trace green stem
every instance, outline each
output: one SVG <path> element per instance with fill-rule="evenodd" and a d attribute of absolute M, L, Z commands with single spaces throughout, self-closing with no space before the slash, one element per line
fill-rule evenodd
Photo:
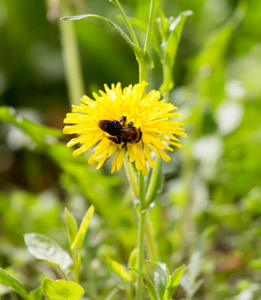
<path fill-rule="evenodd" d="M 115 0 L 115 4 L 116 4 L 124 20 L 129 31 L 133 41 L 138 47 L 139 45 L 139 44 L 134 31 L 124 11 L 121 5 L 118 0 Z"/>
<path fill-rule="evenodd" d="M 158 179 L 158 176 L 160 168 L 160 159 L 161 158 L 157 157 L 155 169 L 154 167 L 150 180 L 146 195 L 146 205 L 149 206 L 153 199 L 153 197 L 155 194 L 156 187 Z"/>
<path fill-rule="evenodd" d="M 149 248 L 150 252 L 151 260 L 156 262 L 156 261 L 160 260 L 158 258 L 158 250 L 156 241 L 155 237 L 155 233 L 153 228 L 152 223 L 148 215 L 146 225 L 146 234 Z"/>
<path fill-rule="evenodd" d="M 59 24 L 61 36 L 61 41 L 63 52 L 63 57 L 65 69 L 66 80 L 68 88 L 70 103 L 73 104 L 78 104 L 80 99 L 84 93 L 84 86 L 79 56 L 76 37 L 75 34 L 74 26 L 73 22 L 59 21 Z M 71 14 L 70 8 L 67 2 L 69 1 L 61 1 L 60 8 L 61 14 L 62 16 Z"/>
<path fill-rule="evenodd" d="M 146 62 L 140 59 L 138 59 L 139 67 L 139 81 L 140 83 L 144 81 L 146 81 L 147 77 L 147 66 Z"/>
<path fill-rule="evenodd" d="M 142 171 L 140 171 L 139 176 L 139 187 L 140 195 L 139 193 L 140 205 L 139 214 L 138 235 L 138 268 L 142 270 L 143 270 L 144 258 L 144 252 L 145 236 L 146 216 L 145 196 L 144 175 L 143 177 Z M 143 288 L 143 281 L 141 276 L 138 276 L 137 295 L 137 300 L 142 300 Z"/>
<path fill-rule="evenodd" d="M 73 250 L 72 253 L 74 266 L 75 282 L 78 283 L 79 283 L 79 271 L 77 257 L 75 250 Z"/>
<path fill-rule="evenodd" d="M 140 202 L 138 232 L 138 268 L 143 271 L 144 258 L 145 238 L 146 216 L 147 212 L 146 211 L 145 190 L 144 177 L 140 170 L 139 179 L 139 198 Z M 150 48 L 151 34 L 152 34 L 155 12 L 156 4 L 157 0 L 151 0 L 150 7 L 149 19 L 148 24 L 145 41 L 144 48 L 145 53 L 148 53 Z M 138 58 L 139 68 L 139 83 L 146 81 L 147 77 L 147 65 L 146 61 L 142 58 Z M 136 299 L 138 300 L 142 300 L 143 290 L 143 282 L 141 276 L 138 276 L 137 288 L 137 292 Z"/>
<path fill-rule="evenodd" d="M 134 196 L 134 200 L 138 199 L 139 195 L 139 193 L 137 181 L 136 175 L 132 165 L 131 162 L 128 161 L 127 156 L 125 156 L 124 161 L 124 165 L 127 176 L 132 190 Z"/>

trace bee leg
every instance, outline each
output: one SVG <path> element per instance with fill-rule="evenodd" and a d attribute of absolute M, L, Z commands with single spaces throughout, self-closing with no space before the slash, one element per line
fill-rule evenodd
<path fill-rule="evenodd" d="M 127 141 L 125 142 L 124 143 L 121 148 L 125 148 L 127 145 Z"/>
<path fill-rule="evenodd" d="M 121 144 L 121 140 L 119 141 L 120 138 L 117 139 L 116 137 L 109 137 L 107 138 L 116 144 Z"/>
<path fill-rule="evenodd" d="M 129 127 L 133 127 L 133 122 L 131 122 L 126 125 Z"/>
<path fill-rule="evenodd" d="M 125 126 L 126 120 L 126 116 L 122 116 L 119 118 L 119 122 L 122 123 L 123 126 Z"/>

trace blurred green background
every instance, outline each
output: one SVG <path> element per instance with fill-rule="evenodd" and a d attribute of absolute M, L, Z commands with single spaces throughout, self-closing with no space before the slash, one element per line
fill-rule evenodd
<path fill-rule="evenodd" d="M 175 152 L 170 163 L 164 166 L 165 184 L 162 195 L 158 197 L 156 207 L 149 213 L 158 246 L 158 259 L 168 264 L 171 271 L 183 263 L 190 266 L 177 293 L 177 299 L 229 299 L 248 300 L 261 298 L 261 185 L 261 124 L 260 120 L 261 104 L 261 0 L 240 1 L 234 0 L 166 0 L 161 3 L 166 16 L 177 16 L 181 11 L 192 10 L 194 14 L 188 18 L 185 24 L 173 71 L 175 86 L 170 98 L 182 113 L 188 138 L 182 140 L 184 148 Z M 86 271 L 82 274 L 83 284 L 87 293 L 86 299 L 103 299 L 120 282 L 111 272 L 102 258 L 104 252 L 125 265 L 130 253 L 136 245 L 136 218 L 124 171 L 110 176 L 109 165 L 97 172 L 94 167 L 88 165 L 85 156 L 73 160 L 71 152 L 64 144 L 68 139 L 62 136 L 63 119 L 70 108 L 70 104 L 63 51 L 66 40 L 62 35 L 64 28 L 59 19 L 65 12 L 72 15 L 88 13 L 100 14 L 117 22 L 118 10 L 107 1 L 88 0 L 66 1 L 0 0 L 0 105 L 0 183 L 0 265 L 10 270 L 31 289 L 39 285 L 43 277 L 52 274 L 52 269 L 41 262 L 37 262 L 26 250 L 23 239 L 23 233 L 34 232 L 46 234 L 68 249 L 63 218 L 63 209 L 66 205 L 79 221 L 83 217 L 83 213 L 91 203 L 96 206 L 96 213 L 86 240 L 83 258 Z M 122 82 L 122 86 L 136 83 L 138 79 L 138 68 L 133 52 L 120 36 L 104 23 L 83 20 L 71 23 L 75 31 L 85 94 L 104 88 L 103 84 Z M 122 0 L 126 13 L 146 21 L 149 8 L 149 1 Z M 150 88 L 159 88 L 162 82 L 162 69 L 154 52 L 155 67 L 149 72 Z M 33 122 L 57 129 L 33 125 L 23 117 Z M 19 113 L 17 118 L 13 109 L 7 110 L 6 105 L 12 107 Z M 137 31 L 139 38 L 143 39 L 143 34 Z M 6 294 L 4 300 L 11 296 Z"/>

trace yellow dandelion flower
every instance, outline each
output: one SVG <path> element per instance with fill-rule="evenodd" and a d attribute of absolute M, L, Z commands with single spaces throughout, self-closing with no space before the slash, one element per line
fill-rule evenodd
<path fill-rule="evenodd" d="M 97 162 L 97 170 L 103 165 L 109 157 L 114 155 L 111 172 L 112 174 L 117 168 L 118 172 L 122 167 L 125 154 L 128 153 L 129 160 L 135 164 L 137 170 L 142 170 L 143 175 L 148 175 L 148 165 L 152 168 L 156 166 L 151 154 L 153 152 L 167 162 L 171 159 L 169 155 L 164 152 L 164 150 L 174 151 L 168 144 L 178 147 L 182 147 L 176 136 L 186 136 L 181 127 L 182 123 L 171 120 L 170 118 L 179 117 L 183 115 L 174 112 L 177 108 L 170 103 L 166 103 L 160 99 L 161 96 L 159 91 L 153 90 L 146 95 L 144 93 L 147 83 L 143 82 L 140 84 L 130 85 L 122 90 L 120 82 L 115 86 L 113 83 L 110 88 L 105 84 L 105 92 L 100 90 L 100 95 L 93 93 L 94 100 L 84 95 L 80 106 L 72 105 L 72 113 L 68 113 L 64 121 L 65 124 L 70 124 L 69 126 L 65 126 L 63 132 L 66 134 L 77 134 L 77 137 L 68 142 L 67 146 L 70 147 L 79 143 L 83 145 L 72 153 L 76 157 L 92 147 L 95 147 L 94 153 L 89 160 L 90 165 Z"/>

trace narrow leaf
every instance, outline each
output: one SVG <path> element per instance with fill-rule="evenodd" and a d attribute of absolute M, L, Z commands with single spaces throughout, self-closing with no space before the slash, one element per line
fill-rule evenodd
<path fill-rule="evenodd" d="M 173 295 L 179 284 L 183 273 L 184 272 L 185 264 L 174 271 L 172 275 L 170 277 L 168 281 L 167 287 L 164 296 L 164 300 L 171 300 Z"/>
<path fill-rule="evenodd" d="M 116 261 L 105 256 L 105 260 L 109 268 L 115 273 L 124 281 L 132 281 L 132 276 L 127 272 L 123 266 Z"/>
<path fill-rule="evenodd" d="M 70 21 L 79 20 L 87 18 L 92 18 L 99 19 L 106 22 L 106 23 L 117 31 L 124 39 L 133 49 L 136 54 L 138 54 L 142 52 L 143 50 L 139 47 L 133 43 L 123 30 L 117 25 L 108 19 L 102 16 L 93 14 L 85 14 L 83 15 L 72 16 L 66 17 L 62 17 L 61 20 L 66 21 Z"/>
<path fill-rule="evenodd" d="M 38 259 L 43 260 L 49 263 L 60 270 L 64 273 L 68 272 L 73 263 L 71 258 L 68 253 L 61 248 L 56 242 L 48 237 L 41 234 L 33 233 L 29 233 L 24 235 L 25 242 L 28 249 L 30 253 Z"/>
<path fill-rule="evenodd" d="M 138 247 L 134 248 L 129 257 L 128 264 L 128 268 L 135 267 L 137 267 L 138 263 L 138 248 L 136 248 Z"/>
<path fill-rule="evenodd" d="M 148 263 L 155 267 L 154 278 L 154 282 L 157 294 L 159 299 L 162 300 L 163 300 L 164 294 L 166 289 L 168 276 L 166 269 L 166 266 L 163 264 L 156 263 L 152 261 L 147 261 L 147 263 Z"/>
<path fill-rule="evenodd" d="M 2 284 L 12 289 L 12 290 L 23 298 L 26 299 L 28 299 L 28 295 L 26 290 L 24 286 L 14 277 L 9 273 L 3 269 L 1 267 L 0 270 L 0 284 Z"/>
<path fill-rule="evenodd" d="M 29 120 L 28 120 L 21 115 L 17 114 L 15 110 L 11 107 L 5 106 L 1 106 L 0 109 L 0 121 L 8 122 L 9 123 L 19 128 L 25 132 L 37 145 L 42 144 L 46 144 L 46 141 L 48 137 L 59 138 L 63 135 L 62 134 L 61 130 L 59 130 L 49 127 L 38 124 L 35 123 Z"/>
<path fill-rule="evenodd" d="M 147 286 L 150 295 L 150 299 L 153 300 L 158 300 L 156 292 L 154 287 L 151 281 L 147 275 L 141 270 L 137 268 L 129 268 L 129 270 L 135 271 L 137 273 L 141 276 L 142 276 L 146 283 L 146 288 Z"/>
<path fill-rule="evenodd" d="M 83 295 L 84 291 L 82 287 L 78 284 L 74 282 L 62 280 L 58 280 L 54 281 L 50 278 L 45 278 L 42 283 L 42 291 L 45 297 L 46 296 L 48 299 L 53 300 L 78 300 Z"/>
<path fill-rule="evenodd" d="M 188 11 L 184 12 L 182 12 L 172 23 L 169 28 L 170 33 L 168 39 L 166 43 L 163 43 L 163 63 L 164 81 L 160 89 L 162 93 L 168 91 L 169 91 L 173 88 L 174 84 L 173 79 L 172 72 L 174 65 L 176 55 L 181 35 L 185 21 L 187 17 L 188 16 L 192 14 L 192 12 Z"/>
<path fill-rule="evenodd" d="M 67 229 L 68 237 L 70 246 L 71 246 L 74 240 L 78 230 L 77 223 L 73 216 L 66 207 L 65 209 L 65 218 Z"/>
<path fill-rule="evenodd" d="M 81 248 L 84 240 L 85 234 L 86 236 L 87 229 L 88 229 L 91 218 L 93 215 L 95 209 L 93 205 L 88 209 L 88 210 L 85 215 L 82 221 L 78 231 L 74 240 L 71 246 L 72 249 L 74 249 L 78 247 Z"/>

